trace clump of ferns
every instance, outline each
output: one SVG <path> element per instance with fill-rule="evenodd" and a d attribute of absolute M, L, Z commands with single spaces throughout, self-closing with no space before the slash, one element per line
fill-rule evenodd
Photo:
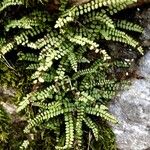
<path fill-rule="evenodd" d="M 124 20 L 115 21 L 111 19 L 111 16 L 124 9 L 130 4 L 137 2 L 134 0 L 122 0 L 118 1 L 110 0 L 93 0 L 87 3 L 67 8 L 68 1 L 61 1 L 60 13 L 52 15 L 44 9 L 39 8 L 38 4 L 34 6 L 32 10 L 26 12 L 26 7 L 30 7 L 22 0 L 3 0 L 0 4 L 0 13 L 3 14 L 6 10 L 6 8 L 15 5 L 21 5 L 25 6 L 22 12 L 20 13 L 27 12 L 21 17 L 16 19 L 12 19 L 3 22 L 3 35 L 0 45 L 1 49 L 0 52 L 1 60 L 8 56 L 5 56 L 12 51 L 18 55 L 19 61 L 30 65 L 25 69 L 29 70 L 30 79 L 34 88 L 23 99 L 20 103 L 18 108 L 18 112 L 25 110 L 29 120 L 24 132 L 28 133 L 39 129 L 36 127 L 43 128 L 48 128 L 56 133 L 56 141 L 59 141 L 64 134 L 60 135 L 59 131 L 62 125 L 62 115 L 65 123 L 65 145 L 59 144 L 54 148 L 59 149 L 70 149 L 74 147 L 77 149 L 81 149 L 85 146 L 82 145 L 83 123 L 91 130 L 95 139 L 99 140 L 99 133 L 98 124 L 94 121 L 93 117 L 100 117 L 108 121 L 115 123 L 118 121 L 110 114 L 108 113 L 108 109 L 105 105 L 115 94 L 119 88 L 120 83 L 112 73 L 116 67 L 119 68 L 128 69 L 133 62 L 133 58 L 127 58 L 115 59 L 109 54 L 107 50 L 101 48 L 99 44 L 101 39 L 109 41 L 121 42 L 133 47 L 134 50 L 143 55 L 143 51 L 138 42 L 124 32 L 123 30 L 128 30 L 141 33 L 143 30 L 140 26 Z M 95 59 L 89 59 L 85 56 L 90 50 L 97 55 Z M 27 139 L 22 145 L 22 148 L 28 146 L 29 142 Z M 28 108 L 36 109 L 36 111 L 31 115 Z M 7 36 L 12 33 L 12 37 Z M 127 83 L 123 81 L 123 84 Z"/>

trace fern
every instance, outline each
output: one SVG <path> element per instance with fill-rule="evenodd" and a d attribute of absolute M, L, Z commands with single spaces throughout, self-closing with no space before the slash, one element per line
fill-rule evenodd
<path fill-rule="evenodd" d="M 0 138 L 1 144 L 2 144 L 7 141 L 9 133 L 8 133 L 10 126 L 9 128 L 10 121 L 10 117 L 7 113 L 2 106 L 1 104 L 0 107 L 0 124 L 1 122 L 0 130 Z"/>
<path fill-rule="evenodd" d="M 5 0 L 1 2 L 0 5 L 0 12 L 1 12 L 5 9 L 10 6 L 19 5 L 23 5 L 24 4 L 24 0 Z"/>
<path fill-rule="evenodd" d="M 0 60 L 5 57 L 7 58 L 7 54 L 14 54 L 15 56 L 13 61 L 22 64 L 24 70 L 26 69 L 28 80 L 32 82 L 29 87 L 29 92 L 24 95 L 20 103 L 19 103 L 17 111 L 24 111 L 28 120 L 28 124 L 23 131 L 28 135 L 33 132 L 34 134 L 40 130 L 53 130 L 56 135 L 56 140 L 55 149 L 72 149 L 75 145 L 75 149 L 84 149 L 88 144 L 84 145 L 84 141 L 83 137 L 85 132 L 85 126 L 87 126 L 88 131 L 91 130 L 96 141 L 99 140 L 99 125 L 95 120 L 99 118 L 113 123 L 117 123 L 117 119 L 108 112 L 108 109 L 105 105 L 116 93 L 120 88 L 121 82 L 124 86 L 127 81 L 119 81 L 115 75 L 115 68 L 122 70 L 123 68 L 126 73 L 134 60 L 125 57 L 120 59 L 114 57 L 108 50 L 103 48 L 100 40 L 107 41 L 111 41 L 123 43 L 128 45 L 139 54 L 144 54 L 143 50 L 138 41 L 137 41 L 125 32 L 125 30 L 142 33 L 143 29 L 140 26 L 124 20 L 118 20 L 112 19 L 112 15 L 124 9 L 130 4 L 134 3 L 136 0 L 122 0 L 118 1 L 110 0 L 93 0 L 83 4 L 70 7 L 70 6 L 67 0 L 61 0 L 60 2 L 59 13 L 55 13 L 52 15 L 46 10 L 48 2 L 39 0 L 40 1 L 4 0 L 0 4 L 0 12 L 4 17 L 4 13 L 8 11 L 7 8 L 14 11 L 12 6 L 22 5 L 22 10 L 18 11 L 22 14 L 18 17 L 10 17 L 7 22 L 3 17 L 2 20 L 2 34 L 0 40 Z M 20 148 L 27 148 L 32 142 L 27 139 L 22 144 Z M 43 3 L 42 7 L 38 7 Z"/>
<path fill-rule="evenodd" d="M 71 113 L 67 114 L 65 116 L 66 133 L 66 141 L 65 146 L 62 147 L 56 146 L 56 149 L 67 149 L 72 148 L 74 139 L 74 132 L 73 121 L 73 117 Z"/>
<path fill-rule="evenodd" d="M 97 141 L 98 141 L 99 135 L 99 131 L 97 126 L 89 117 L 86 117 L 85 119 L 84 117 L 84 121 L 89 128 L 91 129 L 96 140 Z"/>

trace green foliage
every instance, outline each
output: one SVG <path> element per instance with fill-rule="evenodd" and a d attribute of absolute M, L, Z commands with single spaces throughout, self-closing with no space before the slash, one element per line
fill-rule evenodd
<path fill-rule="evenodd" d="M 6 8 L 10 6 L 19 5 L 23 5 L 24 3 L 23 2 L 25 1 L 21 0 L 5 0 L 1 2 L 0 5 L 0 12 L 4 10 Z"/>
<path fill-rule="evenodd" d="M 22 0 L 3 0 L 0 4 L 0 12 L 3 17 L 7 7 L 11 10 L 10 6 L 17 5 L 23 5 L 20 11 L 21 15 L 16 17 L 9 18 L 6 22 L 3 18 L 2 26 L 3 26 L 2 34 L 5 38 L 2 37 L 0 41 L 0 60 L 2 60 L 10 54 L 13 54 L 15 61 L 19 62 L 22 66 L 22 70 L 26 71 L 29 81 L 32 82 L 28 87 L 32 87 L 26 95 L 19 104 L 17 111 L 21 111 L 25 113 L 28 123 L 24 130 L 27 135 L 48 129 L 53 131 L 56 137 L 54 148 L 57 149 L 70 149 L 74 147 L 77 149 L 84 149 L 87 145 L 83 139 L 86 125 L 88 131 L 92 131 L 92 137 L 94 137 L 96 141 L 100 141 L 100 132 L 99 125 L 96 120 L 100 119 L 114 123 L 118 123 L 115 117 L 108 113 L 108 109 L 105 105 L 116 93 L 120 87 L 120 82 L 115 75 L 115 69 L 125 69 L 127 72 L 133 60 L 125 57 L 120 58 L 116 58 L 101 46 L 100 40 L 113 41 L 123 43 L 129 45 L 139 54 L 143 54 L 143 51 L 138 42 L 130 36 L 126 34 L 124 30 L 136 31 L 142 33 L 142 27 L 123 20 L 116 21 L 110 17 L 130 4 L 135 3 L 135 0 L 122 0 L 118 1 L 110 0 L 93 0 L 87 3 L 69 8 L 67 0 L 60 1 L 61 4 L 59 10 L 61 12 L 51 15 L 46 9 L 46 3 L 42 1 L 43 5 L 41 9 L 40 3 L 32 1 L 25 2 Z M 22 149 L 30 147 L 30 143 L 36 139 L 34 137 L 30 139 L 26 138 L 20 147 Z M 93 59 L 88 57 L 89 53 L 96 56 Z M 122 84 L 126 84 L 126 82 L 122 82 Z"/>
<path fill-rule="evenodd" d="M 9 135 L 8 131 L 10 127 L 9 128 L 10 119 L 7 113 L 3 108 L 0 104 L 0 125 L 1 123 L 0 130 L 0 142 L 2 146 L 4 142 L 6 142 L 8 138 L 8 133 Z M 0 147 L 2 148 L 1 145 Z"/>
<path fill-rule="evenodd" d="M 11 70 L 2 62 L 0 62 L 0 76 L 1 86 L 3 87 L 7 87 L 8 85 L 15 86 L 15 81 L 16 81 L 15 77 L 16 77 L 14 73 L 13 75 L 13 71 L 9 71 Z"/>

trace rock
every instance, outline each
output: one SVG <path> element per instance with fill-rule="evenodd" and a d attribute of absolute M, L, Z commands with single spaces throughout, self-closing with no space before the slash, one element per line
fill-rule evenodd
<path fill-rule="evenodd" d="M 150 50 L 149 52 L 150 46 L 150 8 L 147 8 L 140 12 L 137 12 L 135 18 L 139 20 L 143 24 L 144 28 L 144 32 L 142 36 L 141 35 L 141 40 L 143 41 L 142 45 L 148 50 L 147 54 L 140 60 L 139 66 L 137 72 L 138 75 L 144 77 L 144 79 L 133 79 L 132 82 L 131 86 L 127 89 L 123 91 L 118 94 L 114 101 L 112 101 L 109 107 L 110 112 L 118 119 L 119 123 L 116 125 L 111 125 L 112 127 L 113 132 L 115 133 L 116 137 L 117 148 L 121 150 L 150 150 Z"/>
<path fill-rule="evenodd" d="M 11 114 L 16 114 L 17 107 L 15 106 L 17 105 L 12 104 L 5 102 L 7 103 L 1 102 L 0 103 L 3 107 L 7 113 L 13 115 Z"/>
<path fill-rule="evenodd" d="M 0 96 L 3 97 L 15 97 L 16 91 L 16 89 L 11 87 L 7 87 L 7 88 L 0 87 Z"/>
<path fill-rule="evenodd" d="M 4 87 L 6 88 L 0 87 L 0 105 L 2 105 L 5 110 L 8 114 L 12 114 L 11 115 L 16 113 L 16 109 L 17 109 L 15 104 L 11 104 L 10 102 L 12 101 L 15 96 L 17 92 L 17 89 L 10 87 L 6 87 L 8 88 Z"/>
<path fill-rule="evenodd" d="M 149 148 L 150 148 L 150 52 L 148 52 L 142 59 L 140 63 L 139 70 L 139 74 L 145 78 L 143 79 L 135 79 L 132 81 L 132 85 L 126 90 L 121 93 L 117 96 L 116 100 L 111 103 L 109 109 L 112 114 L 118 119 L 119 123 L 118 125 L 113 125 L 112 128 L 116 136 L 116 141 L 118 149 L 123 150 L 145 150 Z"/>
<path fill-rule="evenodd" d="M 140 39 L 144 42 L 140 43 L 143 45 L 141 46 L 148 47 L 146 48 L 150 49 L 150 8 L 146 8 L 148 9 L 143 9 L 145 10 L 141 12 L 143 13 L 137 12 L 135 17 L 140 23 L 141 21 L 142 26 L 144 27 L 144 31 Z"/>

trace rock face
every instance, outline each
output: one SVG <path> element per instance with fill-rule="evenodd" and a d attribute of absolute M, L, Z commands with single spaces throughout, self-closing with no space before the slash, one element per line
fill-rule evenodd
<path fill-rule="evenodd" d="M 118 148 L 118 149 L 123 150 L 145 150 L 149 148 L 150 148 L 150 52 L 149 52 L 142 58 L 139 69 L 139 74 L 143 76 L 145 78 L 143 79 L 135 79 L 132 81 L 132 85 L 126 90 L 121 93 L 120 94 L 116 99 L 110 106 L 110 112 L 118 119 L 119 123 L 118 125 L 114 125 L 113 128 L 114 134 L 115 132 Z"/>
<path fill-rule="evenodd" d="M 112 125 L 112 128 L 116 136 L 116 140 L 117 146 L 119 150 L 150 150 L 150 51 L 141 59 L 140 64 L 138 70 L 138 74 L 143 77 L 145 78 L 143 79 L 136 79 L 132 80 L 132 85 L 126 90 L 118 94 L 118 95 L 115 100 L 111 102 L 109 109 L 112 114 L 118 119 L 119 123 L 118 125 Z M 143 46 L 146 46 L 149 51 L 150 48 L 150 8 L 146 9 L 142 12 L 138 12 L 136 18 L 142 22 L 145 28 L 144 34 L 142 35 L 141 40 L 145 42 L 143 42 Z"/>
<path fill-rule="evenodd" d="M 10 104 L 10 103 L 6 101 L 8 101 L 15 97 L 16 91 L 16 89 L 9 87 L 11 88 L 5 88 L 7 89 L 0 87 L 0 105 L 2 105 L 4 109 L 5 109 L 7 113 L 11 114 L 15 114 L 16 113 L 16 109 L 17 109 L 15 105 L 14 104 Z M 5 101 L 7 102 L 4 102 Z"/>

